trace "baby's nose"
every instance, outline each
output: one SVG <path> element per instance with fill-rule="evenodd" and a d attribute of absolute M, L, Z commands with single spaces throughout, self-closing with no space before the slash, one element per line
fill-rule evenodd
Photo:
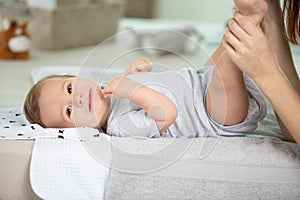
<path fill-rule="evenodd" d="M 83 94 L 81 93 L 76 93 L 74 99 L 76 105 L 80 107 L 82 106 L 83 102 L 82 103 L 83 99 Z"/>

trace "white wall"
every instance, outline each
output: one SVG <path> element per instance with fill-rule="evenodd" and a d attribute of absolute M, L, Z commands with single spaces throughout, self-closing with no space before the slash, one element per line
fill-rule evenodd
<path fill-rule="evenodd" d="M 155 17 L 169 18 L 176 19 L 184 19 L 200 21 L 225 21 L 229 19 L 232 15 L 232 11 L 234 7 L 233 0 L 155 0 Z"/>

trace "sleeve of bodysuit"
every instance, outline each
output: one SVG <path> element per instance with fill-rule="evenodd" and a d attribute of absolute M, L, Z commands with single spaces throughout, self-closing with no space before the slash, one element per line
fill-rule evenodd
<path fill-rule="evenodd" d="M 111 122 L 110 126 L 114 128 L 111 131 L 111 133 L 108 134 L 120 137 L 144 137 L 155 138 L 160 137 L 160 133 L 157 127 L 155 120 L 146 113 L 143 109 L 138 109 L 140 110 L 133 110 L 129 112 L 117 117 L 112 121 Z"/>

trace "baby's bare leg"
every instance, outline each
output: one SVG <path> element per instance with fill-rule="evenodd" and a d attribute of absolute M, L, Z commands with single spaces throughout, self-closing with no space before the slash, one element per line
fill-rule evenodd
<path fill-rule="evenodd" d="M 227 125 L 232 125 L 237 124 L 243 121 L 247 115 L 248 111 L 248 95 L 246 87 L 244 81 L 243 77 L 243 73 L 238 68 L 234 66 L 232 62 L 224 51 L 219 60 L 216 64 L 213 73 L 212 79 L 209 85 L 208 91 L 206 97 L 206 103 L 207 109 L 210 115 L 214 120 L 220 124 Z"/>
<path fill-rule="evenodd" d="M 212 118 L 219 123 L 226 125 L 233 125 L 239 123 L 243 121 L 247 115 L 248 111 L 248 94 L 246 88 L 243 77 L 243 73 L 239 69 L 227 55 L 225 51 L 222 52 L 222 46 L 216 50 L 209 62 L 213 63 L 214 61 L 216 67 L 213 73 L 213 77 L 211 82 L 209 86 L 208 92 L 206 98 L 208 111 Z M 267 4 L 262 0 L 235 0 L 238 1 L 237 8 L 239 12 L 247 12 L 242 14 L 248 15 L 252 22 L 259 26 L 262 20 L 268 9 Z"/>

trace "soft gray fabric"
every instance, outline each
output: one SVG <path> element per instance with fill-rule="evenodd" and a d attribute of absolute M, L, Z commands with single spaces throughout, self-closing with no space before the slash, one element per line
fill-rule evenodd
<path fill-rule="evenodd" d="M 226 200 L 243 199 L 300 199 L 300 149 L 296 144 L 288 143 L 268 138 L 264 139 L 248 138 L 236 138 L 221 137 L 217 138 L 193 138 L 195 139 L 182 138 L 172 139 L 168 138 L 150 139 L 140 140 L 132 138 L 112 138 L 112 156 L 113 154 L 112 169 L 106 191 L 106 199 L 130 200 L 135 199 L 218 199 Z M 174 156 L 171 152 L 177 148 L 182 150 L 181 153 L 177 151 Z M 152 170 L 147 166 L 156 166 Z M 154 164 L 161 162 L 161 167 Z"/>
<path fill-rule="evenodd" d="M 248 137 L 260 137 L 258 138 L 265 137 L 269 137 L 276 138 L 280 140 L 283 140 L 284 138 L 281 130 L 279 126 L 272 106 L 268 100 L 266 98 L 267 106 L 267 112 L 266 116 L 263 120 L 258 123 L 258 128 L 253 132 L 248 133 L 247 136 Z"/>
<path fill-rule="evenodd" d="M 187 68 L 178 72 L 172 71 L 168 71 L 157 73 L 146 73 L 129 75 L 128 77 L 134 81 L 141 83 L 149 87 L 162 93 L 175 103 L 178 109 L 178 115 L 176 121 L 160 134 L 154 120 L 146 114 L 146 112 L 138 106 L 132 103 L 127 99 L 111 99 L 110 115 L 108 121 L 107 134 L 122 137 L 134 136 L 141 137 L 151 137 L 156 138 L 161 137 L 199 137 L 225 135 L 233 136 L 240 135 L 244 135 L 256 129 L 258 121 L 262 120 L 266 113 L 266 106 L 264 98 L 253 82 L 249 78 L 245 76 L 245 80 L 249 94 L 249 108 L 248 115 L 242 123 L 232 126 L 224 126 L 217 123 L 210 117 L 206 109 L 205 102 L 205 98 L 208 85 L 212 77 L 214 67 L 204 67 L 197 71 Z"/>

